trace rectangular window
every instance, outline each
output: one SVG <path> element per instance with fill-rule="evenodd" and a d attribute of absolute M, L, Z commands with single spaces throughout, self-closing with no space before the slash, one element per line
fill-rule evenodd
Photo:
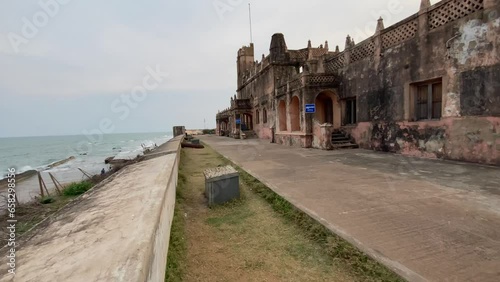
<path fill-rule="evenodd" d="M 422 85 L 424 86 L 419 86 L 417 90 L 417 99 L 416 110 L 417 118 L 418 120 L 423 119 L 427 119 L 428 115 L 428 86 L 426 85 Z"/>
<path fill-rule="evenodd" d="M 357 123 L 356 112 L 357 111 L 356 106 L 356 99 L 347 99 L 345 103 L 345 124 L 355 124 Z"/>
<path fill-rule="evenodd" d="M 441 83 L 437 83 L 432 85 L 433 86 L 432 93 L 432 118 L 437 119 L 441 118 L 442 98 L 442 85 Z"/>
<path fill-rule="evenodd" d="M 430 83 L 420 84 L 416 86 L 415 112 L 415 116 L 416 120 L 435 119 L 441 118 L 442 98 L 442 84 L 440 81 Z"/>

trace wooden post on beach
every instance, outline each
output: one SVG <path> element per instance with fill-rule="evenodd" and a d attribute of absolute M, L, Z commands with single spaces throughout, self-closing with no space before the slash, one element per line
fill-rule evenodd
<path fill-rule="evenodd" d="M 51 196 L 50 195 L 43 179 L 40 172 L 38 172 L 38 176 L 40 188 L 40 190 L 42 198 L 45 197 L 44 193 L 44 189 L 47 194 L 47 196 Z"/>
<path fill-rule="evenodd" d="M 59 195 L 62 195 L 62 192 L 63 188 L 59 181 L 52 175 L 52 173 L 48 172 L 50 173 L 48 173 L 52 180 L 54 184 Z"/>
<path fill-rule="evenodd" d="M 77 169 L 80 170 L 85 176 L 89 178 L 89 180 L 92 180 L 92 177 L 89 175 L 91 174 L 89 174 L 80 168 Z"/>
<path fill-rule="evenodd" d="M 40 189 L 40 194 L 42 198 L 44 197 L 44 193 L 42 183 L 42 179 L 40 173 L 41 172 L 36 173 L 38 174 L 39 185 Z"/>

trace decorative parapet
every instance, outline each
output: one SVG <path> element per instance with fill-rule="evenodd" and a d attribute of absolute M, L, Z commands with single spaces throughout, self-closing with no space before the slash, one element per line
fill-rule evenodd
<path fill-rule="evenodd" d="M 443 1 L 431 7 L 429 11 L 429 30 L 432 30 L 453 21 L 464 17 L 475 12 L 484 8 L 484 0 L 450 0 L 448 1 Z"/>
<path fill-rule="evenodd" d="M 308 50 L 306 47 L 305 49 L 295 50 L 289 50 L 290 58 L 293 61 L 304 61 L 307 59 L 308 55 Z"/>
<path fill-rule="evenodd" d="M 330 74 L 311 74 L 305 76 L 305 85 L 308 86 L 319 87 L 317 86 L 324 87 L 336 87 L 340 81 L 340 77 L 338 75 Z"/>
<path fill-rule="evenodd" d="M 345 56 L 344 52 L 342 52 L 332 57 L 325 60 L 326 72 L 329 73 L 333 73 L 339 69 L 343 68 L 345 65 Z"/>
<path fill-rule="evenodd" d="M 326 47 L 321 46 L 317 48 L 307 48 L 296 50 L 288 50 L 289 55 L 292 62 L 303 62 L 309 59 L 310 58 L 318 58 L 329 53 L 328 48 Z"/>
<path fill-rule="evenodd" d="M 285 94 L 296 90 L 305 87 L 336 87 L 340 81 L 339 75 L 329 74 L 309 74 L 307 75 L 300 75 L 277 88 L 277 96 L 279 97 L 285 95 Z"/>
<path fill-rule="evenodd" d="M 375 44 L 373 38 L 374 37 L 371 37 L 367 39 L 358 44 L 354 47 L 351 49 L 350 62 L 355 62 L 359 60 L 363 59 L 367 57 L 373 56 L 375 51 Z"/>
<path fill-rule="evenodd" d="M 476 12 L 484 8 L 484 0 L 444 0 L 428 8 L 423 8 L 422 13 L 428 15 L 428 20 L 426 24 L 429 31 Z M 347 45 L 346 50 L 326 59 L 325 62 L 325 69 L 327 73 L 334 73 L 346 66 L 346 65 L 363 59 L 375 55 L 377 47 L 375 43 L 378 33 L 361 42 L 354 46 Z M 415 37 L 419 28 L 419 14 L 417 13 L 391 26 L 380 31 L 381 50 L 387 49 L 402 43 Z M 346 52 L 348 53 L 349 61 L 346 63 Z"/>
<path fill-rule="evenodd" d="M 312 56 L 314 57 L 318 57 L 322 56 L 326 54 L 328 54 L 328 49 L 324 48 L 316 48 L 312 49 Z"/>
<path fill-rule="evenodd" d="M 231 111 L 229 110 L 225 110 L 221 112 L 220 112 L 216 115 L 216 119 L 218 120 L 227 119 L 231 116 Z"/>
<path fill-rule="evenodd" d="M 381 33 L 382 44 L 382 48 L 386 49 L 401 43 L 414 37 L 415 37 L 418 29 L 418 19 L 415 14 L 414 16 L 410 17 L 410 20 L 406 20 L 397 25 L 384 29 Z"/>

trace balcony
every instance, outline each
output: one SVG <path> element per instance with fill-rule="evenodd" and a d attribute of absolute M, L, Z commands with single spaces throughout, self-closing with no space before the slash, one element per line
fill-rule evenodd
<path fill-rule="evenodd" d="M 234 102 L 234 108 L 232 109 L 239 110 L 247 110 L 252 109 L 252 101 L 249 100 L 251 99 L 236 99 Z"/>

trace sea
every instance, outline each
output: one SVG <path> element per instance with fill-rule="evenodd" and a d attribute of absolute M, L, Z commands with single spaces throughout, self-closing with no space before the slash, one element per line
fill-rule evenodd
<path fill-rule="evenodd" d="M 121 159 L 132 159 L 142 154 L 145 148 L 152 148 L 156 145 L 159 146 L 172 138 L 172 132 L 166 133 L 139 133 L 98 135 L 90 136 L 80 136 L 76 135 L 70 136 L 24 137 L 0 138 L 0 179 L 5 178 L 8 173 L 8 169 L 15 168 L 17 174 L 32 170 L 58 173 L 65 172 L 72 172 L 77 171 L 79 167 L 90 174 L 99 174 L 102 169 L 108 170 L 110 165 L 105 165 L 104 160 L 109 157 L 113 157 Z M 52 165 L 60 163 L 60 165 L 54 166 Z"/>

